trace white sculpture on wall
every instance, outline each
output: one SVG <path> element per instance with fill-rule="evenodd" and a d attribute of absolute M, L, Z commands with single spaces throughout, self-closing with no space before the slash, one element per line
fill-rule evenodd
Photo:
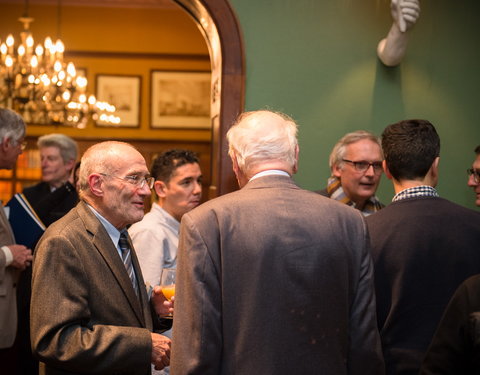
<path fill-rule="evenodd" d="M 406 52 L 408 41 L 408 34 L 409 32 L 416 22 L 420 14 L 420 7 L 419 0 L 391 0 L 391 11 L 394 21 L 386 38 L 382 39 L 379 43 L 377 49 L 377 54 L 380 60 L 387 66 L 396 66 L 401 62 Z"/>

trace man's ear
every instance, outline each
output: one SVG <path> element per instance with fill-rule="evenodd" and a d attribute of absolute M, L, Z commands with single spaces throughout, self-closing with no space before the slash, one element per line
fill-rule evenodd
<path fill-rule="evenodd" d="M 12 148 L 12 140 L 10 138 L 6 137 L 4 137 L 0 146 L 2 152 L 6 152 L 11 146 Z"/>
<path fill-rule="evenodd" d="M 384 172 L 387 178 L 391 180 L 392 178 L 393 180 L 393 177 L 388 168 L 388 166 L 385 160 L 383 160 L 382 164 Z"/>
<path fill-rule="evenodd" d="M 439 162 L 440 158 L 438 155 L 434 160 L 431 167 L 432 171 L 434 177 L 438 179 L 438 174 Z"/>
<path fill-rule="evenodd" d="M 166 191 L 167 186 L 166 185 L 163 181 L 157 180 L 154 184 L 154 190 L 158 197 L 161 198 L 165 198 L 166 194 L 165 189 Z"/>
<path fill-rule="evenodd" d="M 295 150 L 295 162 L 293 166 L 293 174 L 296 174 L 298 170 L 299 154 L 299 146 L 297 143 Z"/>
<path fill-rule="evenodd" d="M 91 174 L 88 178 L 88 184 L 92 194 L 99 197 L 104 195 L 104 191 L 103 182 L 102 176 L 98 174 Z"/>
<path fill-rule="evenodd" d="M 341 175 L 342 167 L 341 168 L 338 164 L 334 164 L 332 167 L 332 175 L 340 179 Z"/>
<path fill-rule="evenodd" d="M 434 160 L 428 172 L 428 173 L 430 176 L 430 183 L 434 188 L 438 184 L 439 170 L 439 162 L 440 158 L 437 156 Z"/>

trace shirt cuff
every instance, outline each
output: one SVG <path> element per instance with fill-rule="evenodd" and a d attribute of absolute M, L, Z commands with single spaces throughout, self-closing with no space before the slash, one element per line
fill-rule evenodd
<path fill-rule="evenodd" d="M 2 246 L 0 249 L 4 252 L 6 259 L 6 267 L 8 267 L 13 261 L 13 256 L 11 250 L 7 247 L 9 246 Z"/>

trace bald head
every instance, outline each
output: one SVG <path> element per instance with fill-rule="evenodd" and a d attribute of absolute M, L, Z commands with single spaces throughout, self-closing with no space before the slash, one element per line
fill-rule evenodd
<path fill-rule="evenodd" d="M 120 165 L 119 160 L 122 160 L 123 155 L 127 152 L 134 152 L 141 156 L 141 154 L 131 145 L 127 143 L 114 141 L 106 141 L 94 145 L 86 150 L 82 157 L 79 172 L 79 187 L 81 197 L 89 188 L 88 177 L 95 172 L 100 172 L 108 174 L 114 174 L 119 169 Z"/>

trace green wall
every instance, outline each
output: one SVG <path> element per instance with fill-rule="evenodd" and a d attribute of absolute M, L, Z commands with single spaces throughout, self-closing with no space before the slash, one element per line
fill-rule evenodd
<path fill-rule="evenodd" d="M 376 44 L 387 34 L 392 21 L 389 8 L 390 0 L 229 0 L 239 19 L 244 38 L 247 68 L 246 110 L 269 108 L 287 113 L 300 123 L 300 168 L 295 180 L 303 187 L 312 190 L 323 188 L 329 175 L 328 156 L 335 142 L 347 132 L 365 128 L 379 135 L 386 125 L 407 118 L 422 118 L 430 120 L 436 127 L 442 140 L 439 191 L 442 196 L 465 206 L 475 208 L 473 192 L 467 186 L 466 168 L 470 167 L 474 157 L 473 148 L 480 143 L 480 102 L 478 92 L 480 85 L 480 29 L 477 22 L 480 11 L 480 2 L 476 0 L 421 0 L 422 14 L 411 34 L 406 57 L 399 67 L 387 68 L 380 63 L 376 56 Z M 384 175 L 378 194 L 383 202 L 388 203 L 393 195 L 391 184 Z"/>

